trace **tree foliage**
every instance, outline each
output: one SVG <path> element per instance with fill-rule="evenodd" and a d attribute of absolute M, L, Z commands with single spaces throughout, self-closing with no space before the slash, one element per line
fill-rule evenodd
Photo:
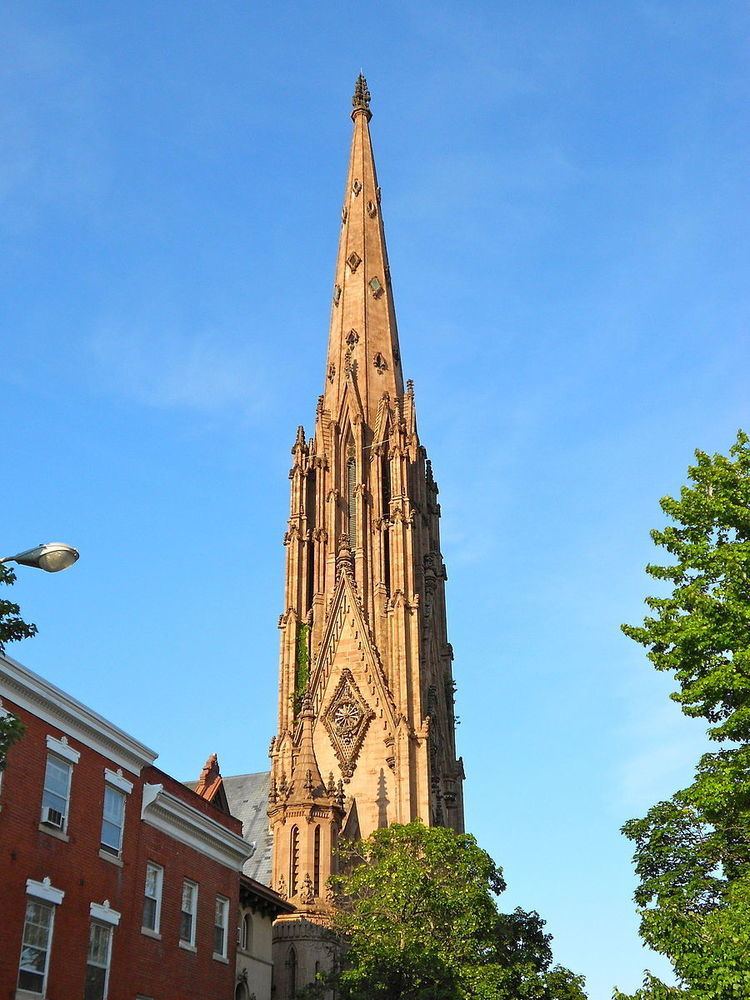
<path fill-rule="evenodd" d="M 636 1000 L 737 1000 L 750 997 L 750 443 L 741 431 L 727 456 L 696 452 L 697 464 L 689 469 L 690 483 L 682 488 L 679 500 L 667 497 L 660 502 L 663 510 L 675 523 L 651 535 L 676 561 L 664 566 L 647 566 L 648 574 L 671 585 L 669 596 L 649 598 L 646 603 L 652 612 L 640 627 L 622 626 L 626 634 L 645 646 L 656 669 L 673 671 L 679 686 L 672 696 L 687 715 L 706 719 L 710 738 L 723 746 L 701 758 L 692 784 L 651 809 L 644 818 L 626 822 L 622 832 L 635 843 L 635 862 L 639 883 L 635 894 L 644 942 L 671 960 L 679 985 L 670 988 L 648 973 Z"/>
<path fill-rule="evenodd" d="M 7 643 L 33 637 L 37 631 L 36 626 L 25 622 L 21 616 L 19 606 L 11 601 L 0 598 L 0 653 L 4 652 Z M 12 743 L 19 739 L 23 731 L 21 723 L 14 716 L 0 712 L 0 771 L 4 768 L 8 749 Z M 6 564 L 0 563 L 0 584 L 11 586 L 16 581 L 15 572 Z"/>
<path fill-rule="evenodd" d="M 583 979 L 558 966 L 552 967 L 551 938 L 538 914 L 518 909 L 510 914 L 499 913 L 494 898 L 505 890 L 503 875 L 487 853 L 479 848 L 474 837 L 414 823 L 377 830 L 368 840 L 350 845 L 344 859 L 348 873 L 332 880 L 338 906 L 334 929 L 347 942 L 342 966 L 324 986 L 335 986 L 339 1000 L 550 1000 L 584 1000 Z"/>

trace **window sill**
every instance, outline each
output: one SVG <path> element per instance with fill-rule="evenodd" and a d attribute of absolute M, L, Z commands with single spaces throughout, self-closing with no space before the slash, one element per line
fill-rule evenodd
<path fill-rule="evenodd" d="M 98 853 L 99 853 L 99 857 L 121 868 L 125 867 L 121 858 L 115 855 L 110 853 L 103 849 L 100 849 Z"/>
<path fill-rule="evenodd" d="M 185 950 L 193 953 L 197 953 L 197 947 L 193 944 L 181 940 L 177 943 L 179 943 L 179 947 Z"/>
<path fill-rule="evenodd" d="M 14 995 L 15 1000 L 46 1000 L 46 994 L 41 994 L 21 989 L 17 989 Z"/>
<path fill-rule="evenodd" d="M 141 934 L 150 938 L 161 941 L 162 937 L 160 933 L 149 928 L 141 927 Z"/>
<path fill-rule="evenodd" d="M 68 835 L 64 832 L 44 824 L 40 822 L 38 826 L 39 830 L 52 837 L 67 843 L 70 839 Z M 41 996 L 40 994 L 28 993 L 26 991 L 25 995 L 38 998 Z"/>
<path fill-rule="evenodd" d="M 212 956 L 214 960 L 215 960 L 225 964 L 229 964 L 229 959 L 225 956 L 214 952 Z"/>

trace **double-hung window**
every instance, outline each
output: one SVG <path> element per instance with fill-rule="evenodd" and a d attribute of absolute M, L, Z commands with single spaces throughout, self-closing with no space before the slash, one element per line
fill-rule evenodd
<path fill-rule="evenodd" d="M 122 849 L 126 796 L 124 792 L 106 782 L 105 786 L 103 814 L 101 832 L 101 849 L 107 853 L 119 857 Z"/>
<path fill-rule="evenodd" d="M 153 863 L 149 862 L 146 867 L 142 929 L 158 935 L 160 927 L 160 916 L 163 881 L 163 868 Z"/>
<path fill-rule="evenodd" d="M 228 934 L 227 936 L 229 908 L 229 900 L 221 896 L 217 896 L 215 906 L 214 937 L 214 957 L 226 959 L 227 957 Z"/>
<path fill-rule="evenodd" d="M 23 930 L 18 979 L 18 991 L 45 996 L 54 924 L 55 908 L 62 903 L 65 893 L 51 885 L 49 877 L 45 877 L 41 882 L 30 879 L 26 882 L 27 903 Z"/>
<path fill-rule="evenodd" d="M 42 800 L 42 823 L 62 831 L 66 829 L 69 810 L 70 792 L 72 769 L 71 763 L 51 754 L 47 757 Z"/>
<path fill-rule="evenodd" d="M 18 988 L 34 994 L 45 995 L 54 920 L 54 905 L 28 898 L 23 932 L 21 956 L 19 965 Z"/>
<path fill-rule="evenodd" d="M 126 796 L 133 790 L 133 783 L 123 776 L 122 770 L 114 771 L 104 768 L 104 796 L 100 844 L 100 855 L 107 857 L 120 858 L 122 853 L 124 832 Z"/>
<path fill-rule="evenodd" d="M 111 925 L 92 920 L 90 927 L 90 932 L 84 995 L 84 1000 L 106 1000 L 108 988 L 109 970 L 110 965 L 113 929 Z"/>
<path fill-rule="evenodd" d="M 194 948 L 196 939 L 196 923 L 198 896 L 198 885 L 186 879 L 183 883 L 181 909 L 180 932 L 180 944 L 186 947 Z"/>

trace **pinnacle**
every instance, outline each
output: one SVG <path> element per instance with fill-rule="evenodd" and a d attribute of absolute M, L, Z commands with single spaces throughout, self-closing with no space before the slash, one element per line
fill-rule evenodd
<path fill-rule="evenodd" d="M 360 111 L 365 112 L 369 121 L 372 116 L 369 108 L 371 96 L 364 76 L 361 71 L 355 82 L 355 88 L 352 100 L 353 111 L 352 112 L 352 119 Z"/>

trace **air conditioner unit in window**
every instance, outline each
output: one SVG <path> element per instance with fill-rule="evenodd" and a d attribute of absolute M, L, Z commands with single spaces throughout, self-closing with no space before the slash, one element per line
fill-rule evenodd
<path fill-rule="evenodd" d="M 52 826 L 58 829 L 62 829 L 64 822 L 64 816 L 61 812 L 50 807 L 44 807 L 42 814 L 42 823 Z"/>

